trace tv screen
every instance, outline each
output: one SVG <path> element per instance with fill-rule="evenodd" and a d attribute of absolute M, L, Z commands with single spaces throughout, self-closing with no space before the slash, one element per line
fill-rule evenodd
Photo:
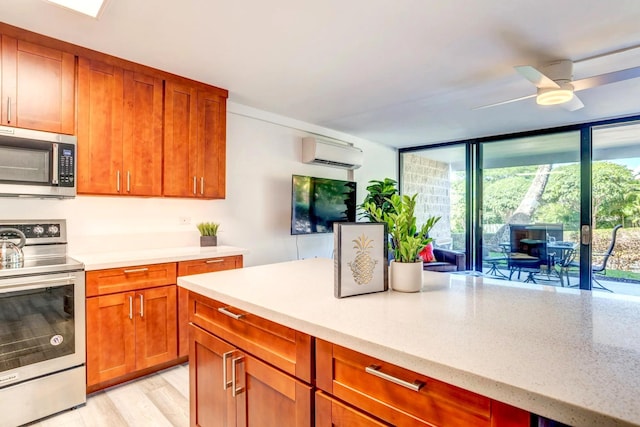
<path fill-rule="evenodd" d="M 292 175 L 292 199 L 291 234 L 329 233 L 333 231 L 333 222 L 355 222 L 356 214 L 356 186 L 355 182 L 305 176 Z"/>

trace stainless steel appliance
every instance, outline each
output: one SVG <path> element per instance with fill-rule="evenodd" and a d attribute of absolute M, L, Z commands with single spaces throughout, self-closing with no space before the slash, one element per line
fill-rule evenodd
<path fill-rule="evenodd" d="M 36 221 L 0 220 L 0 240 L 7 239 L 19 245 L 22 238 L 16 238 L 15 230 L 19 230 L 25 237 L 22 262 L 0 264 L 0 427 L 11 427 L 26 423 L 81 404 L 86 403 L 85 334 L 85 285 L 83 264 L 67 256 L 66 220 L 40 220 Z"/>
<path fill-rule="evenodd" d="M 54 197 L 63 198 L 76 197 L 76 140 L 75 136 L 0 126 L 0 196 L 9 196 Z"/>

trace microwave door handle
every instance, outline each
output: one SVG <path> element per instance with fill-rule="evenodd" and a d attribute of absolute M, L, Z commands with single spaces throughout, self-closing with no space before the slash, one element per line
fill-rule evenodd
<path fill-rule="evenodd" d="M 59 147 L 57 143 L 52 143 L 52 172 L 51 184 L 55 185 L 59 184 Z"/>

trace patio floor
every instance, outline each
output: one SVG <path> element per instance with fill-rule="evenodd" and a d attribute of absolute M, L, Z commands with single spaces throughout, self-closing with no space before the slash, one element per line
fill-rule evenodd
<path fill-rule="evenodd" d="M 640 296 L 640 282 L 627 282 L 615 280 L 607 280 L 598 275 L 597 279 L 604 287 L 616 294 Z M 561 283 L 558 276 L 550 275 L 548 279 L 546 274 L 535 274 L 533 278 L 536 284 L 556 286 L 560 287 Z M 485 267 L 482 272 L 489 277 L 506 280 L 509 276 L 509 270 L 505 268 L 499 268 L 490 272 L 490 267 Z M 519 280 L 515 272 L 510 280 L 524 282 L 528 277 L 528 272 L 522 272 Z M 574 276 L 570 277 L 571 286 L 575 288 L 578 283 L 578 278 Z M 596 287 L 595 281 L 593 291 L 606 292 Z"/>

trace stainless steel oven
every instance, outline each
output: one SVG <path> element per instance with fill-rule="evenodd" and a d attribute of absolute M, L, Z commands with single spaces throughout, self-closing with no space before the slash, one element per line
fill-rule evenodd
<path fill-rule="evenodd" d="M 0 267 L 0 415 L 0 426 L 16 426 L 86 403 L 85 338 L 85 285 L 83 264 L 66 256 L 66 223 L 62 220 L 41 221 L 0 221 L 0 235 L 3 228 L 19 229 L 25 234 L 27 243 L 24 247 L 24 260 L 20 264 Z"/>

